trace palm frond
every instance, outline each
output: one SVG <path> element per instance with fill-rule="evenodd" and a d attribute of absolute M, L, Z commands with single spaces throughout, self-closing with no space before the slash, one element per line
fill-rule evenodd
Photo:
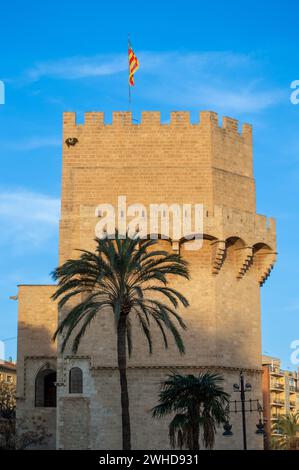
<path fill-rule="evenodd" d="M 204 447 L 212 449 L 214 445 L 217 426 L 226 421 L 226 407 L 230 396 L 222 388 L 223 378 L 221 375 L 208 371 L 195 376 L 191 374 L 185 375 L 178 374 L 174 371 L 162 382 L 159 397 L 159 403 L 152 410 L 152 416 L 155 418 L 162 418 L 169 414 L 176 413 L 169 426 L 169 434 L 171 446 L 184 447 L 195 450 L 199 448 L 198 438 L 202 431 L 202 440 Z"/>
<path fill-rule="evenodd" d="M 176 414 L 172 420 L 169 425 L 169 434 L 170 444 L 172 448 L 177 448 L 181 449 L 184 447 L 188 448 L 190 443 L 191 439 L 192 426 L 189 417 L 185 414 Z"/>
<path fill-rule="evenodd" d="M 180 255 L 156 248 L 158 240 L 139 240 L 138 235 L 134 240 L 128 237 L 122 238 L 116 233 L 115 239 L 96 239 L 96 251 L 78 250 L 80 256 L 75 259 L 69 259 L 61 266 L 55 269 L 52 274 L 54 280 L 58 282 L 58 286 L 52 298 L 57 301 L 62 317 L 54 336 L 63 335 L 61 346 L 64 349 L 71 338 L 75 338 L 73 345 L 73 350 L 77 350 L 90 322 L 99 314 L 105 310 L 110 310 L 113 315 L 117 326 L 121 315 L 135 312 L 136 318 L 147 341 L 150 354 L 152 350 L 152 334 L 150 323 L 151 318 L 161 333 L 164 345 L 167 349 L 168 345 L 166 330 L 170 332 L 180 352 L 184 352 L 184 343 L 178 328 L 185 329 L 186 326 L 178 312 L 179 304 L 185 308 L 189 305 L 185 296 L 168 285 L 170 281 L 169 276 L 176 276 L 189 279 L 188 263 Z M 131 315 L 126 324 L 127 343 L 129 354 L 132 352 Z M 151 292 L 157 296 L 154 300 L 148 296 Z"/>

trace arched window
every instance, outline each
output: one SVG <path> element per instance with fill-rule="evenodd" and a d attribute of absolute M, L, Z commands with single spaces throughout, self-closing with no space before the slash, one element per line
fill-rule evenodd
<path fill-rule="evenodd" d="M 69 375 L 69 393 L 83 393 L 83 375 L 82 370 L 78 367 L 74 367 L 70 370 Z"/>
<path fill-rule="evenodd" d="M 56 371 L 52 369 L 46 369 L 39 371 L 36 377 L 35 386 L 35 407 L 56 407 L 56 388 L 55 384 L 56 380 Z"/>

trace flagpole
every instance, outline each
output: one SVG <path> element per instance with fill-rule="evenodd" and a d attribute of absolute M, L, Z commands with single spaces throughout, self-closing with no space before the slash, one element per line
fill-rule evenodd
<path fill-rule="evenodd" d="M 130 75 L 130 60 L 129 56 L 130 40 L 130 32 L 128 35 L 128 110 L 130 113 L 131 109 L 131 92 L 130 79 L 129 81 Z"/>

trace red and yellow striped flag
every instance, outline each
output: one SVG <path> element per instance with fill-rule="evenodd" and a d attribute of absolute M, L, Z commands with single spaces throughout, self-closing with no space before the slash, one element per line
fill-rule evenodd
<path fill-rule="evenodd" d="M 128 51 L 129 67 L 129 82 L 130 86 L 134 86 L 134 75 L 136 71 L 137 71 L 139 67 L 139 63 L 137 58 L 131 46 L 129 45 Z"/>

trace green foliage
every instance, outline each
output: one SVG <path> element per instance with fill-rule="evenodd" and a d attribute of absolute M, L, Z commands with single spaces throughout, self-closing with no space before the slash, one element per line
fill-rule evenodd
<path fill-rule="evenodd" d="M 16 388 L 15 384 L 2 381 L 0 381 L 0 418 L 5 419 L 15 418 L 16 398 Z"/>
<path fill-rule="evenodd" d="M 292 414 L 282 415 L 273 426 L 272 429 L 278 435 L 272 438 L 272 448 L 290 450 L 299 450 L 299 412 Z"/>
<path fill-rule="evenodd" d="M 170 442 L 172 447 L 182 449 L 183 447 L 193 450 L 199 449 L 199 438 L 201 434 L 203 444 L 205 448 L 213 448 L 215 440 L 216 428 L 220 424 L 225 422 L 227 418 L 225 409 L 229 399 L 229 395 L 224 391 L 221 385 L 223 381 L 223 377 L 218 374 L 210 372 L 201 373 L 197 376 L 191 375 L 180 375 L 173 372 L 162 384 L 159 396 L 159 404 L 152 409 L 153 418 L 163 418 L 167 415 L 176 413 L 169 425 L 169 434 Z"/>
<path fill-rule="evenodd" d="M 78 328 L 72 341 L 72 349 L 75 354 L 85 332 L 97 315 L 108 309 L 114 314 L 116 326 L 121 315 L 126 316 L 126 330 L 128 350 L 131 355 L 133 343 L 132 339 L 130 314 L 134 313 L 139 325 L 147 340 L 149 352 L 152 353 L 152 343 L 151 322 L 155 323 L 162 335 L 165 347 L 168 347 L 167 329 L 172 335 L 181 354 L 185 352 L 184 344 L 178 328 L 187 328 L 177 312 L 179 304 L 188 307 L 188 301 L 181 293 L 169 286 L 169 276 L 177 276 L 189 279 L 187 264 L 178 254 L 170 253 L 166 251 L 155 249 L 156 240 L 122 239 L 116 233 L 116 239 L 96 239 L 96 253 L 80 250 L 80 258 L 67 261 L 53 272 L 53 277 L 58 283 L 58 288 L 52 299 L 59 299 L 59 309 L 67 308 L 67 313 L 59 325 L 55 335 L 63 334 L 62 351 L 66 345 L 75 329 Z"/>
<path fill-rule="evenodd" d="M 168 345 L 167 330 L 171 333 L 181 354 L 185 351 L 184 344 L 178 328 L 187 328 L 177 312 L 179 304 L 188 307 L 188 301 L 181 293 L 169 286 L 169 277 L 174 276 L 189 279 L 187 264 L 179 255 L 156 249 L 157 240 L 140 240 L 138 236 L 134 239 L 127 237 L 123 239 L 116 233 L 116 239 L 96 239 L 96 253 L 82 250 L 79 258 L 66 261 L 63 265 L 54 271 L 53 276 L 58 283 L 58 288 L 52 299 L 57 300 L 64 317 L 60 323 L 54 337 L 61 335 L 63 339 L 61 347 L 63 351 L 70 339 L 75 354 L 86 331 L 96 317 L 105 311 L 110 311 L 115 321 L 117 340 L 117 355 L 120 380 L 122 415 L 122 429 L 123 449 L 131 450 L 131 438 L 128 390 L 126 372 L 127 349 L 130 356 L 133 346 L 131 317 L 133 313 L 148 343 L 149 352 L 152 353 L 152 324 L 156 325 L 161 333 L 166 349 Z"/>
<path fill-rule="evenodd" d="M 40 417 L 33 417 L 29 419 L 18 419 L 18 430 L 16 430 L 16 420 L 15 416 L 16 406 L 16 389 L 15 384 L 11 384 L 0 380 L 0 450 L 20 450 L 25 449 L 31 446 L 42 445 L 51 434 L 47 433 L 45 420 Z"/>

